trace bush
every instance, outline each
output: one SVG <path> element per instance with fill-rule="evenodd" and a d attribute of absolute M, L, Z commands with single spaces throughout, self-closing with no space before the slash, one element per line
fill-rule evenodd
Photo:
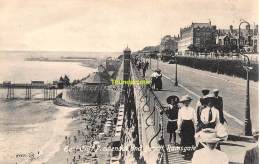
<path fill-rule="evenodd" d="M 190 57 L 178 56 L 177 59 L 178 64 L 188 66 L 197 69 L 208 71 L 216 73 L 239 77 L 246 79 L 246 72 L 244 68 L 242 67 L 246 64 L 244 61 L 240 60 L 217 59 L 209 58 L 198 58 Z M 258 81 L 259 76 L 258 73 L 258 63 L 254 63 L 250 65 L 254 68 L 250 71 L 250 74 L 249 79 L 254 81 Z"/>

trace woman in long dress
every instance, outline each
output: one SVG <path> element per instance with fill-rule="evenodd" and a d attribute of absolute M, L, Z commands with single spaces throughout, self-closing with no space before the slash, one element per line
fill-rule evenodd
<path fill-rule="evenodd" d="M 156 89 L 156 78 L 158 77 L 158 73 L 155 71 L 154 71 L 151 76 L 151 87 L 152 89 Z"/>
<path fill-rule="evenodd" d="M 178 123 L 177 121 L 178 126 L 178 130 L 176 130 L 180 133 L 181 139 L 181 144 L 182 150 L 187 150 L 182 152 L 185 156 L 186 159 L 191 159 L 193 151 L 192 150 L 195 145 L 195 137 L 194 139 L 195 131 L 196 117 L 195 111 L 190 105 L 192 98 L 187 95 L 186 95 L 182 97 L 180 101 L 183 105 L 179 111 L 178 116 Z"/>
<path fill-rule="evenodd" d="M 158 73 L 155 83 L 155 89 L 160 91 L 162 88 L 162 77 L 161 70 L 159 69 L 157 69 L 157 73 Z"/>

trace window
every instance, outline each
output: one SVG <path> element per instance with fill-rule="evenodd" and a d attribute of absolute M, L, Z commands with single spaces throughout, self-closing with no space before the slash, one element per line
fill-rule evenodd
<path fill-rule="evenodd" d="M 219 43 L 217 44 L 222 45 L 222 41 L 223 40 L 219 39 Z"/>
<path fill-rule="evenodd" d="M 200 44 L 200 38 L 196 38 L 195 43 L 196 44 Z"/>

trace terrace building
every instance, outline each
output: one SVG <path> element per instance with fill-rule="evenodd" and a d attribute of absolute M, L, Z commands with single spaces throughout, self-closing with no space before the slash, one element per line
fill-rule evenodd
<path fill-rule="evenodd" d="M 259 44 L 258 41 L 259 36 L 258 29 L 258 25 L 254 25 L 252 29 L 247 25 L 245 29 L 240 28 L 240 39 L 238 39 L 239 37 L 239 29 L 234 29 L 232 25 L 231 24 L 229 29 L 220 29 L 217 31 L 216 42 L 217 45 L 222 46 L 228 48 L 229 46 L 230 51 L 235 51 L 238 46 L 238 40 L 240 40 L 240 44 L 239 45 L 243 47 L 246 52 L 252 52 L 257 53 Z"/>
<path fill-rule="evenodd" d="M 207 22 L 209 23 L 192 23 L 189 27 L 181 28 L 180 31 L 180 37 L 178 43 L 178 50 L 179 54 L 188 54 L 189 52 L 189 47 L 191 47 L 191 46 L 199 52 L 206 51 L 208 46 L 213 45 L 215 45 L 215 38 L 217 30 L 215 25 L 211 25 L 211 22 Z"/>

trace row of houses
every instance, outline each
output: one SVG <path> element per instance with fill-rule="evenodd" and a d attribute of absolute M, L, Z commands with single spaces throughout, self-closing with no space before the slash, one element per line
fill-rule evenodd
<path fill-rule="evenodd" d="M 217 29 L 217 25 L 212 25 L 210 21 L 207 23 L 192 23 L 190 26 L 180 29 L 180 34 L 177 36 L 173 36 L 167 35 L 162 38 L 160 45 L 160 52 L 163 53 L 168 51 L 177 52 L 180 54 L 188 54 L 192 52 L 222 52 L 220 51 L 229 52 L 233 52 L 238 50 L 238 47 L 243 48 L 243 50 L 249 52 L 253 53 L 257 53 L 258 47 L 258 39 L 259 35 L 258 30 L 258 25 L 254 25 L 250 27 L 249 24 L 244 28 L 240 30 L 240 40 L 239 37 L 239 29 L 234 29 L 231 24 L 229 29 Z"/>

